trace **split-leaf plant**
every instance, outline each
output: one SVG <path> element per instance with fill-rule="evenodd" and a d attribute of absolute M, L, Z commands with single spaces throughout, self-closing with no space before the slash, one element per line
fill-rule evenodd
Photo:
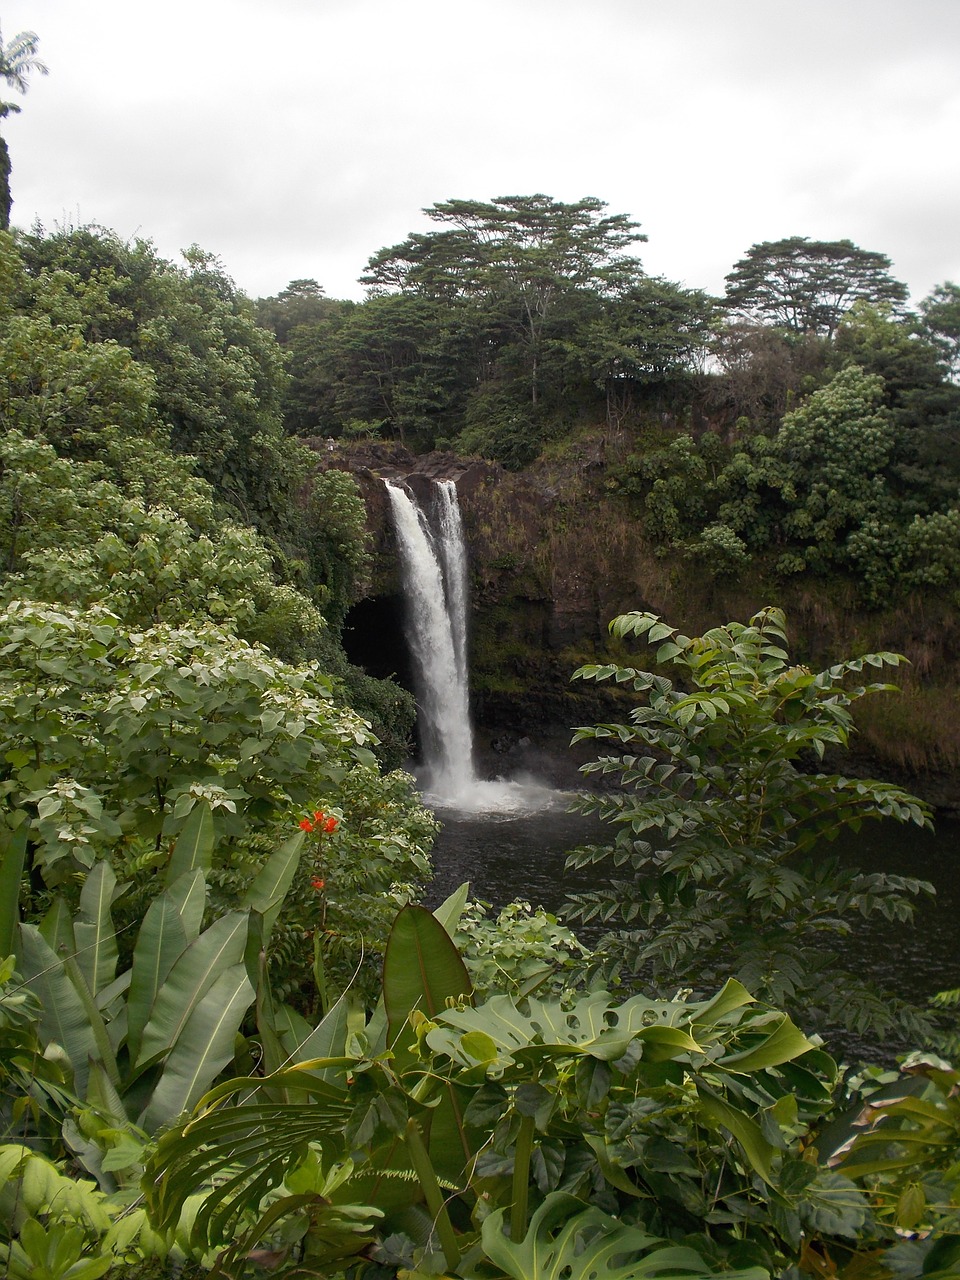
<path fill-rule="evenodd" d="M 158 1230 L 173 1231 L 195 1196 L 204 1196 L 192 1220 L 193 1248 L 209 1257 L 219 1249 L 218 1274 L 244 1276 L 249 1255 L 270 1256 L 301 1274 L 334 1275 L 353 1264 L 469 1278 L 499 1274 L 529 1280 L 549 1275 L 692 1279 L 721 1273 L 730 1280 L 767 1280 L 812 1248 L 824 1256 L 836 1240 L 853 1250 L 858 1233 L 874 1231 L 868 1198 L 844 1175 L 819 1166 L 807 1146 L 812 1125 L 830 1109 L 837 1078 L 835 1063 L 781 1012 L 758 1005 L 736 980 L 707 1001 L 620 999 L 606 990 L 544 1000 L 497 995 L 474 1007 L 467 973 L 441 923 L 420 907 L 402 909 L 387 948 L 382 1005 L 365 1029 L 336 1007 L 305 1042 L 283 1040 L 290 1058 L 277 1072 L 231 1080 L 210 1091 L 191 1118 L 162 1135 L 144 1181 L 149 1210 Z"/>
<path fill-rule="evenodd" d="M 659 990 L 686 984 L 702 991 L 731 970 L 753 993 L 796 1012 L 806 1026 L 920 1036 L 927 1029 L 922 1015 L 872 988 L 855 969 L 853 923 L 871 916 L 895 922 L 912 919 L 915 900 L 933 893 L 931 885 L 911 877 L 851 868 L 831 853 L 828 843 L 840 832 L 880 818 L 928 827 L 929 811 L 922 802 L 893 784 L 819 771 L 827 754 L 846 747 L 854 727 L 852 707 L 861 698 L 895 688 L 885 682 L 860 683 L 864 675 L 904 661 L 892 652 L 869 653 L 816 672 L 788 657 L 784 614 L 768 606 L 744 624 L 733 622 L 689 638 L 648 612 L 615 617 L 609 628 L 620 641 L 637 638 L 655 646 L 655 670 L 613 664 L 581 666 L 574 678 L 615 682 L 638 694 L 627 721 L 579 728 L 573 741 L 595 741 L 605 753 L 582 771 L 616 787 L 583 795 L 580 808 L 598 814 L 616 829 L 612 844 L 582 848 L 570 857 L 571 867 L 596 867 L 603 887 L 574 897 L 570 915 L 610 927 L 602 948 L 629 974 L 641 975 Z"/>

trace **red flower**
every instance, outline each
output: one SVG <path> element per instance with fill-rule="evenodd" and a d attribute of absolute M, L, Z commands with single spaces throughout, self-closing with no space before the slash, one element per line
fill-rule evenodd
<path fill-rule="evenodd" d="M 323 811 L 314 811 L 314 820 L 318 825 L 323 823 L 325 819 L 325 815 Z"/>
<path fill-rule="evenodd" d="M 316 877 L 311 880 L 311 886 L 317 891 L 322 891 L 325 887 L 325 880 L 321 878 Z"/>
<path fill-rule="evenodd" d="M 328 833 L 334 832 L 337 828 L 339 824 L 337 818 L 331 816 L 326 818 L 325 822 L 323 824 L 323 830 Z"/>
<path fill-rule="evenodd" d="M 313 823 L 309 819 L 305 818 L 300 821 L 299 828 L 306 832 L 313 832 L 315 828 Z"/>

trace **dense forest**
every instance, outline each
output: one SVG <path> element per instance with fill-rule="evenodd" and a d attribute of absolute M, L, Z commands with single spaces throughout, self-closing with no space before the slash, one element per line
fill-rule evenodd
<path fill-rule="evenodd" d="M 534 195 L 483 203 L 454 199 L 426 210 L 443 228 L 374 254 L 362 279 L 370 291 L 365 303 L 333 302 L 312 279 L 295 281 L 276 297 L 257 302 L 257 316 L 288 354 L 291 381 L 283 404 L 287 430 L 300 436 L 395 438 L 415 452 L 446 448 L 520 468 L 577 432 L 602 423 L 611 490 L 624 495 L 657 549 L 701 556 L 718 575 L 761 560 L 782 576 L 843 574 L 852 578 L 866 607 L 924 588 L 955 590 L 960 563 L 958 499 L 960 464 L 960 286 L 946 282 L 912 312 L 885 255 L 846 242 L 811 242 L 802 236 L 753 246 L 731 270 L 722 300 L 648 276 L 625 250 L 641 239 L 633 222 L 589 198 L 571 205 Z"/>
<path fill-rule="evenodd" d="M 427 212 L 440 228 L 373 254 L 363 303 L 329 300 L 315 280 L 296 280 L 274 299 L 246 299 L 214 256 L 193 247 L 177 265 L 100 227 L 0 232 L 0 1020 L 2 1255 L 9 1275 L 40 1280 L 176 1274 L 533 1277 L 950 1277 L 960 1255 L 957 1072 L 941 1054 L 954 1052 L 956 991 L 915 1009 L 872 987 L 845 949 L 851 917 L 908 918 L 930 887 L 908 877 L 842 871 L 815 843 L 842 827 L 883 819 L 927 826 L 930 810 L 898 785 L 823 771 L 849 743 L 858 702 L 881 699 L 896 653 L 864 648 L 820 671 L 792 658 L 785 618 L 775 605 L 689 637 L 643 610 L 619 617 L 610 658 L 580 671 L 630 694 L 623 722 L 581 731 L 618 754 L 597 763 L 611 846 L 574 855 L 615 870 L 575 911 L 609 928 L 591 951 L 562 922 L 522 906 L 492 921 L 463 889 L 432 914 L 422 907 L 436 825 L 404 769 L 416 711 L 409 692 L 347 660 L 343 625 L 367 589 L 372 548 L 349 453 L 379 444 L 483 458 L 510 478 L 553 466 L 568 513 L 581 497 L 632 529 L 650 556 L 709 582 L 758 582 L 774 603 L 797 588 L 841 596 L 866 619 L 896 608 L 949 629 L 960 602 L 960 287 L 946 282 L 912 312 L 882 253 L 797 237 L 749 247 L 720 299 L 644 275 L 637 224 L 590 198 L 569 205 L 536 196 L 440 203 Z M 831 1033 L 851 1024 L 910 1041 L 906 1066 L 843 1066 L 831 1056 Z M 591 483 L 564 464 L 588 453 Z"/>

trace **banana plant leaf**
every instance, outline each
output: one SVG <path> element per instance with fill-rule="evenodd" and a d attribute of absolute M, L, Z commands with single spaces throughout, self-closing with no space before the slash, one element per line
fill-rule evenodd
<path fill-rule="evenodd" d="M 401 1073 L 414 1059 L 408 1043 L 411 1034 L 407 1025 L 409 1014 L 416 1009 L 432 1020 L 444 1010 L 448 1002 L 472 997 L 472 987 L 467 970 L 452 939 L 434 915 L 423 907 L 408 905 L 398 913 L 388 940 L 383 967 L 383 996 L 388 1025 L 388 1044 L 394 1050 L 396 1070 Z"/>
<path fill-rule="evenodd" d="M 277 1012 L 277 1028 L 280 1038 L 291 1064 L 301 1064 L 312 1059 L 342 1058 L 346 1051 L 350 1006 L 348 994 L 344 992 L 316 1027 L 311 1027 L 309 1023 L 288 1006 L 282 1006 Z M 338 1076 L 342 1079 L 342 1068 L 339 1072 L 332 1068 L 320 1068 L 317 1073 L 319 1078 L 335 1082 Z"/>
<path fill-rule="evenodd" d="M 99 1049 L 87 1010 L 76 988 L 69 978 L 63 963 L 50 947 L 36 926 L 22 923 L 20 927 L 20 951 L 24 982 L 38 997 L 41 1003 L 40 1033 L 45 1043 L 54 1042 L 62 1046 L 73 1068 L 75 1092 L 81 1097 L 85 1096 L 89 1075 L 89 1063 L 99 1057 Z"/>
<path fill-rule="evenodd" d="M 116 974 L 118 950 L 111 912 L 112 903 L 116 895 L 116 877 L 107 861 L 99 861 L 87 876 L 80 894 L 79 911 L 74 924 L 77 963 L 92 997 L 96 997 L 102 989 L 112 982 Z"/>
<path fill-rule="evenodd" d="M 25 863 L 27 844 L 27 828 L 25 824 L 13 832 L 5 828 L 0 833 L 0 958 L 13 954 L 19 942 L 18 930 L 20 889 Z"/>
<path fill-rule="evenodd" d="M 114 1085 L 119 1085 L 120 1077 L 114 1045 L 110 1038 L 104 1018 L 87 986 L 87 981 L 73 956 L 67 956 L 63 962 L 65 971 L 82 1003 L 97 1046 L 97 1053 L 90 1063 L 91 1067 L 98 1062 L 103 1065 Z"/>
<path fill-rule="evenodd" d="M 242 963 L 237 963 L 219 974 L 206 993 L 191 1009 L 164 1064 L 160 1078 L 152 1093 L 149 1103 L 138 1122 L 148 1132 L 155 1132 L 160 1126 L 169 1124 L 194 1105 L 234 1057 L 235 1039 L 246 1011 L 253 1002 L 255 994 Z"/>
<path fill-rule="evenodd" d="M 159 993 L 176 960 L 185 952 L 189 944 L 178 899 L 171 890 L 165 890 L 148 907 L 139 931 L 133 954 L 127 1008 L 127 1044 L 131 1062 L 136 1063 L 140 1055 L 143 1033 Z M 178 884 L 186 891 L 188 881 L 203 878 L 200 871 L 181 878 Z"/>
<path fill-rule="evenodd" d="M 188 941 L 192 941 L 199 936 L 207 901 L 207 886 L 205 873 L 199 867 L 178 877 L 163 891 L 177 906 Z"/>
<path fill-rule="evenodd" d="M 262 918 L 262 928 L 261 945 L 264 949 L 268 946 L 272 930 L 298 867 L 305 837 L 304 832 L 299 831 L 270 856 L 255 878 L 240 906 L 258 912 Z"/>
<path fill-rule="evenodd" d="M 59 894 L 53 900 L 39 925 L 40 934 L 55 953 L 59 955 L 74 954 L 76 947 L 73 926 L 73 916 L 65 900 Z"/>
<path fill-rule="evenodd" d="M 211 810 L 208 804 L 202 801 L 197 803 L 191 811 L 175 843 L 167 869 L 166 884 L 171 886 L 179 876 L 189 871 L 200 870 L 209 871 L 215 842 L 215 828 Z"/>
<path fill-rule="evenodd" d="M 136 1067 L 138 1071 L 165 1053 L 177 1042 L 194 1010 L 221 975 L 243 960 L 248 924 L 248 913 L 235 911 L 226 914 L 217 920 L 178 957 L 158 992 L 144 1030 Z"/>
<path fill-rule="evenodd" d="M 441 924 L 449 935 L 453 935 L 459 923 L 469 895 L 470 883 L 465 881 L 452 893 L 433 911 L 433 915 Z"/>

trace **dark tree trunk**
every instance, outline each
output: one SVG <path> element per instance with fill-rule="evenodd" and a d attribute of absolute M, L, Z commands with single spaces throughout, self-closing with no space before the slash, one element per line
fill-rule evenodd
<path fill-rule="evenodd" d="M 9 230 L 12 201 L 9 182 L 11 166 L 8 148 L 5 140 L 0 136 L 0 230 Z"/>

